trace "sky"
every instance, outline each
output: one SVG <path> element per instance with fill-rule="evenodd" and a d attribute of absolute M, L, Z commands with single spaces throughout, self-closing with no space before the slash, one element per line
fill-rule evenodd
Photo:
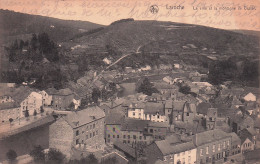
<path fill-rule="evenodd" d="M 18 12 L 51 17 L 69 20 L 77 20 L 88 21 L 104 25 L 108 25 L 112 22 L 120 19 L 129 18 L 133 18 L 136 20 L 150 20 L 167 21 L 203 25 L 217 28 L 228 29 L 238 29 L 255 30 L 260 31 L 260 0 L 183 0 L 165 0 L 161 2 L 163 0 L 149 0 L 145 1 L 139 0 L 140 1 L 130 0 L 0 0 L 0 8 L 11 10 Z M 155 10 L 151 11 L 151 6 L 155 6 Z"/>

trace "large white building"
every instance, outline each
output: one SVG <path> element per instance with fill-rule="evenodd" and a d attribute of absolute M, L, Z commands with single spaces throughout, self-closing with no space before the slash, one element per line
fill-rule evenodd
<path fill-rule="evenodd" d="M 148 120 L 156 122 L 166 122 L 167 120 L 167 118 L 164 113 L 164 104 L 160 103 L 155 103 L 149 102 L 143 103 L 137 102 L 139 103 L 131 103 L 128 108 L 128 117 L 130 118 L 134 118 L 144 120 Z"/>
<path fill-rule="evenodd" d="M 43 96 L 39 93 L 35 92 L 31 92 L 28 97 L 27 97 L 21 102 L 20 107 L 21 105 L 21 111 L 20 109 L 21 113 L 20 115 L 21 117 L 25 116 L 25 111 L 28 110 L 30 116 L 33 115 L 34 111 L 37 111 L 35 112 L 40 113 L 40 109 L 43 104 Z"/>

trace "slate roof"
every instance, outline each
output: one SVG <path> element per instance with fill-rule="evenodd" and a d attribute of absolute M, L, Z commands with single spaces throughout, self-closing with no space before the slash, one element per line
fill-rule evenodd
<path fill-rule="evenodd" d="M 136 156 L 135 153 L 135 149 L 130 146 L 119 141 L 116 141 L 112 144 L 119 149 L 119 150 L 124 152 L 125 153 L 126 153 L 132 157 L 133 158 L 137 157 Z"/>
<path fill-rule="evenodd" d="M 147 114 L 156 114 L 157 112 L 161 115 L 164 115 L 164 105 L 162 103 L 158 103 L 148 102 L 145 104 L 144 111 L 144 113 Z"/>
<path fill-rule="evenodd" d="M 232 140 L 232 142 L 240 142 L 241 144 L 241 140 L 238 135 L 234 132 L 228 134 L 232 135 L 231 136 Z"/>
<path fill-rule="evenodd" d="M 182 111 L 184 107 L 185 101 L 174 101 L 173 104 L 173 109 L 175 110 Z"/>
<path fill-rule="evenodd" d="M 198 103 L 197 109 L 197 113 L 206 115 L 208 111 L 208 108 L 211 108 L 213 106 L 209 103 L 203 102 L 199 104 Z"/>
<path fill-rule="evenodd" d="M 137 131 L 141 132 L 144 131 L 144 128 L 147 127 L 147 126 L 150 121 L 146 120 L 133 119 L 129 118 L 125 118 L 125 119 L 122 125 L 121 130 L 124 131 Z"/>
<path fill-rule="evenodd" d="M 163 155 L 174 154 L 180 153 L 188 150 L 194 149 L 196 148 L 193 142 L 192 141 L 188 142 L 172 144 L 168 142 L 166 141 L 168 140 L 163 140 L 161 141 L 155 141 L 156 144 L 162 153 Z"/>
<path fill-rule="evenodd" d="M 91 107 L 78 111 L 71 112 L 71 113 L 64 117 L 65 119 L 72 128 L 76 128 L 89 123 L 95 120 L 105 117 L 103 110 L 98 107 L 94 106 L 95 107 Z"/>
<path fill-rule="evenodd" d="M 241 129 L 239 136 L 241 140 L 241 143 L 245 143 L 244 142 L 247 138 L 253 142 L 253 136 L 249 131 L 248 129 L 243 129 L 242 131 Z"/>
<path fill-rule="evenodd" d="M 171 100 L 166 100 L 165 103 L 165 108 L 173 108 L 173 101 Z"/>
<path fill-rule="evenodd" d="M 231 136 L 227 133 L 219 129 L 213 129 L 215 130 L 211 130 L 200 133 L 195 134 L 193 137 L 193 141 L 196 146 L 200 146 L 205 144 L 219 140 L 230 137 Z"/>
<path fill-rule="evenodd" d="M 124 115 L 121 115 L 123 114 L 113 112 L 113 113 L 108 114 L 105 118 L 105 123 L 111 125 L 119 125 L 123 124 L 124 120 Z"/>

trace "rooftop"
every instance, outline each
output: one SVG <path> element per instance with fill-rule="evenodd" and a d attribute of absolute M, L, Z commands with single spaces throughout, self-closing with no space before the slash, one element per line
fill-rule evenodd
<path fill-rule="evenodd" d="M 69 124 L 72 128 L 76 128 L 89 123 L 95 120 L 105 117 L 103 110 L 98 107 L 94 106 L 95 107 L 91 107 L 78 111 L 76 111 L 72 112 L 66 116 L 65 115 L 65 119 Z"/>
<path fill-rule="evenodd" d="M 230 137 L 231 136 L 227 133 L 219 129 L 213 129 L 215 130 L 211 130 L 200 133 L 195 134 L 193 137 L 193 142 L 194 142 L 196 146 L 200 146 L 205 144 L 219 140 Z"/>
<path fill-rule="evenodd" d="M 125 120 L 122 125 L 121 130 L 124 131 L 144 131 L 144 128 L 148 126 L 146 125 L 148 125 L 150 121 L 146 120 L 142 120 L 129 118 L 125 118 Z"/>

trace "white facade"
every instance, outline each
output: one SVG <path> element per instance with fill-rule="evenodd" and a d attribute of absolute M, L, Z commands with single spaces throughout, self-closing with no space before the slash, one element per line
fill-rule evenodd
<path fill-rule="evenodd" d="M 21 107 L 21 112 L 20 116 L 23 117 L 24 117 L 24 113 L 27 109 L 29 112 L 30 117 L 32 114 L 33 116 L 34 110 L 38 113 L 40 113 L 40 108 L 43 104 L 43 96 L 39 93 L 35 92 L 31 92 L 31 93 L 26 99 L 22 101 L 20 105 Z"/>
<path fill-rule="evenodd" d="M 128 117 L 131 118 L 139 119 L 144 120 L 149 120 L 155 122 L 166 122 L 167 120 L 166 116 L 158 114 L 159 113 L 150 114 L 146 114 L 144 113 L 144 109 L 129 109 L 128 112 Z"/>
<path fill-rule="evenodd" d="M 81 104 L 81 100 L 79 99 L 80 100 L 74 99 L 73 98 L 73 102 L 75 106 L 75 109 L 79 109 L 78 108 Z"/>
<path fill-rule="evenodd" d="M 43 90 L 43 91 L 38 92 L 42 95 L 43 103 L 43 105 L 47 106 L 51 105 L 52 99 L 52 95 L 48 95 L 48 93 Z"/>
<path fill-rule="evenodd" d="M 247 94 L 244 98 L 245 101 L 256 101 L 256 96 L 250 92 L 250 93 Z"/>
<path fill-rule="evenodd" d="M 181 162 L 181 164 L 185 163 L 186 164 L 192 164 L 196 163 L 196 153 L 197 149 L 196 148 L 194 149 L 188 150 L 180 153 L 174 154 L 174 164 L 180 164 L 177 162 Z"/>

